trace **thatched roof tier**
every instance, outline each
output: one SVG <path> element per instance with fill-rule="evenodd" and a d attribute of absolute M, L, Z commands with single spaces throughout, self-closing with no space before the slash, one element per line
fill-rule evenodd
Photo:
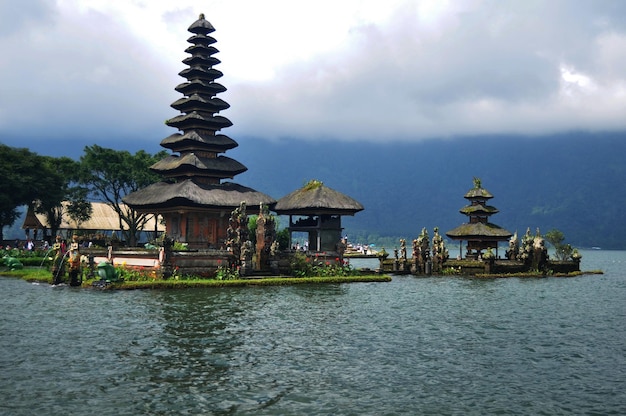
<path fill-rule="evenodd" d="M 222 110 L 228 109 L 230 105 L 220 98 L 203 96 L 199 94 L 195 93 L 180 99 L 171 104 L 171 107 L 180 111 L 187 113 L 195 111 L 205 111 L 213 113 L 216 113 Z"/>
<path fill-rule="evenodd" d="M 210 68 L 205 68 L 197 65 L 185 69 L 179 72 L 179 75 L 189 80 L 196 79 L 203 80 L 212 81 L 219 78 L 223 76 L 222 72 L 216 69 Z"/>
<path fill-rule="evenodd" d="M 512 235 L 512 233 L 494 224 L 488 223 L 465 223 L 446 233 L 447 236 L 455 240 L 470 240 L 493 241 L 501 241 L 509 239 Z"/>
<path fill-rule="evenodd" d="M 185 133 L 186 134 L 176 133 L 171 135 L 161 141 L 161 146 L 175 151 L 180 151 L 200 149 L 221 153 L 227 150 L 237 147 L 239 143 L 227 136 L 222 134 L 214 134 L 208 132 L 204 132 L 196 130 L 192 130 Z"/>
<path fill-rule="evenodd" d="M 64 208 L 61 223 L 58 230 L 72 230 L 107 231 L 121 231 L 119 216 L 111 206 L 102 202 L 91 202 L 92 212 L 91 217 L 84 222 L 78 223 L 67 214 L 67 209 L 69 202 L 65 201 L 61 203 Z M 35 213 L 33 209 L 29 208 L 25 217 L 22 228 L 37 229 L 51 228 L 48 222 L 48 218 L 45 214 Z M 155 227 L 160 231 L 164 231 L 165 227 L 159 222 L 155 222 L 154 217 L 149 217 L 146 224 L 143 226 L 143 230 L 150 231 L 154 231 Z M 122 203 L 121 208 L 126 209 Z"/>
<path fill-rule="evenodd" d="M 124 198 L 125 203 L 137 210 L 150 212 L 155 211 L 162 212 L 169 208 L 180 207 L 204 209 L 233 209 L 239 206 L 241 202 L 245 202 L 247 206 L 253 209 L 263 203 L 271 208 L 276 202 L 273 198 L 256 190 L 231 182 L 227 182 L 219 184 L 199 184 L 190 179 L 176 183 L 159 182 L 129 195 Z"/>
<path fill-rule="evenodd" d="M 460 213 L 467 215 L 479 215 L 483 214 L 486 215 L 490 215 L 500 212 L 496 207 L 480 204 L 470 205 L 464 207 L 459 210 Z"/>
<path fill-rule="evenodd" d="M 483 188 L 473 188 L 464 195 L 464 198 L 471 199 L 489 199 L 493 198 L 493 196 L 490 192 Z"/>
<path fill-rule="evenodd" d="M 191 80 L 188 82 L 182 83 L 175 87 L 176 91 L 188 96 L 192 95 L 194 93 L 217 94 L 227 91 L 226 87 L 216 82 L 207 82 L 203 80 Z"/>
<path fill-rule="evenodd" d="M 197 20 L 189 26 L 188 31 L 195 34 L 206 35 L 215 31 L 215 29 L 210 22 L 206 20 L 204 14 L 200 14 L 198 20 Z"/>
<path fill-rule="evenodd" d="M 181 130 L 185 131 L 193 129 L 209 130 L 213 131 L 232 126 L 232 122 L 225 117 L 217 115 L 213 116 L 203 115 L 196 111 L 194 111 L 188 114 L 180 115 L 166 121 L 165 124 L 171 127 L 175 127 Z"/>
<path fill-rule="evenodd" d="M 188 153 L 181 156 L 171 155 L 157 162 L 150 169 L 166 177 L 192 176 L 190 175 L 205 177 L 231 178 L 238 174 L 245 172 L 247 169 L 243 164 L 231 158 L 225 156 L 211 157 L 203 157 L 199 156 L 194 153 Z"/>
<path fill-rule="evenodd" d="M 222 62 L 218 58 L 199 55 L 194 55 L 184 59 L 182 62 L 189 66 L 196 65 L 208 65 L 213 66 L 218 64 Z M 205 48 L 202 50 L 208 52 L 216 49 L 212 47 L 210 48 Z"/>
<path fill-rule="evenodd" d="M 216 39 L 210 36 L 206 35 L 193 35 L 187 39 L 188 44 L 189 43 L 195 44 L 212 45 L 210 44 L 216 43 Z M 219 50 L 215 49 L 215 53 L 219 52 L 217 51 Z"/>
<path fill-rule="evenodd" d="M 212 55 L 217 53 L 220 51 L 215 47 L 209 45 L 215 42 L 214 38 L 207 37 L 197 36 L 193 38 L 196 42 L 186 48 L 184 51 L 198 57 L 208 58 Z M 186 58 L 187 60 L 193 58 L 193 56 Z M 186 64 L 185 60 L 182 61 Z"/>
<path fill-rule="evenodd" d="M 214 47 L 207 48 L 201 45 L 198 45 L 192 48 L 196 51 L 196 52 L 193 56 L 185 58 L 182 62 L 189 66 L 200 65 L 205 65 L 212 66 L 217 65 L 222 62 L 217 58 L 210 56 L 204 56 L 199 54 L 201 53 L 205 54 L 217 49 L 213 48 Z M 187 49 L 189 50 L 193 47 Z"/>
<path fill-rule="evenodd" d="M 359 202 L 352 198 L 328 187 L 317 181 L 311 181 L 302 188 L 295 191 L 278 200 L 273 210 L 280 215 L 320 215 L 325 214 L 348 215 L 353 215 L 365 208 Z"/>

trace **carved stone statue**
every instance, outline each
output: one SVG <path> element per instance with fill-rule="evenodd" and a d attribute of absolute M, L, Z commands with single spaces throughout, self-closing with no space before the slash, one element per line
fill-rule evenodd
<path fill-rule="evenodd" d="M 533 269 L 539 271 L 544 271 L 547 265 L 548 257 L 547 249 L 545 246 L 545 241 L 540 234 L 537 228 L 537 233 L 533 240 L 533 256 L 532 265 Z"/>
<path fill-rule="evenodd" d="M 407 258 L 406 241 L 405 239 L 400 239 L 400 259 L 406 261 Z"/>
<path fill-rule="evenodd" d="M 274 219 L 269 213 L 269 210 L 266 204 L 261 203 L 259 207 L 259 215 L 256 224 L 256 269 L 259 270 L 269 268 L 269 258 L 272 244 L 275 238 Z"/>
<path fill-rule="evenodd" d="M 246 276 L 244 275 L 248 275 L 252 268 L 252 264 L 253 248 L 251 240 L 246 240 L 241 246 L 240 269 L 240 274 Z"/>
<path fill-rule="evenodd" d="M 417 260 L 413 262 L 416 263 L 416 271 L 419 273 L 424 273 L 426 270 L 426 264 L 430 259 L 430 245 L 428 233 L 426 229 L 427 228 L 423 228 L 419 236 L 414 242 L 414 246 L 413 250 L 417 255 Z"/>
<path fill-rule="evenodd" d="M 406 270 L 407 261 L 407 257 L 406 240 L 404 239 L 400 239 L 400 253 L 399 266 L 399 270 L 404 271 Z"/>
<path fill-rule="evenodd" d="M 78 237 L 75 233 L 72 238 L 69 249 L 68 254 L 69 273 L 70 281 L 70 286 L 78 286 L 82 283 L 80 277 L 81 272 L 80 253 L 80 246 Z"/>
<path fill-rule="evenodd" d="M 248 218 L 246 212 L 246 202 L 241 202 L 239 207 L 238 207 L 233 210 L 229 219 L 229 225 L 227 232 L 226 246 L 231 252 L 234 258 L 236 265 L 241 265 L 241 261 L 242 247 L 245 242 L 249 240 L 248 235 L 249 235 L 248 228 Z"/>
<path fill-rule="evenodd" d="M 533 246 L 534 244 L 534 238 L 530 232 L 530 228 L 527 228 L 526 232 L 522 239 L 520 250 L 518 256 L 518 260 L 524 262 L 525 264 L 529 264 L 532 262 L 534 250 Z"/>
<path fill-rule="evenodd" d="M 64 266 L 63 262 L 65 257 L 65 247 L 63 242 L 60 236 L 56 236 L 55 242 L 52 246 L 52 250 L 55 254 L 52 262 L 52 266 L 53 284 L 56 285 L 61 283 L 64 275 Z"/>
<path fill-rule="evenodd" d="M 516 231 L 510 239 L 509 242 L 509 247 L 505 254 L 506 258 L 510 260 L 517 260 L 519 253 L 520 250 L 518 236 Z"/>
<path fill-rule="evenodd" d="M 440 272 L 443 268 L 443 263 L 449 258 L 449 254 L 447 248 L 445 247 L 445 243 L 443 239 L 439 233 L 438 227 L 434 227 L 434 234 L 432 244 L 433 272 Z"/>

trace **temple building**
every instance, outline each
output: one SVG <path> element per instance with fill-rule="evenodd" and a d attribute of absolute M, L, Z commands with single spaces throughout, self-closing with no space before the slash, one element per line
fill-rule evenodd
<path fill-rule="evenodd" d="M 484 250 L 491 249 L 495 249 L 497 257 L 498 242 L 502 241 L 506 241 L 513 235 L 509 231 L 489 222 L 489 217 L 499 212 L 497 208 L 486 204 L 494 196 L 481 186 L 481 182 L 479 178 L 474 178 L 474 187 L 467 192 L 464 197 L 471 202 L 459 211 L 468 217 L 468 222 L 461 225 L 446 233 L 447 236 L 454 240 L 467 241 L 467 247 L 466 258 L 479 258 Z"/>
<path fill-rule="evenodd" d="M 261 203 L 271 208 L 277 202 L 269 196 L 250 188 L 226 180 L 248 170 L 245 166 L 233 159 L 222 154 L 238 146 L 237 141 L 217 132 L 232 125 L 231 121 L 217 113 L 230 107 L 228 103 L 215 96 L 227 89 L 215 81 L 224 74 L 213 67 L 221 62 L 213 56 L 219 51 L 212 45 L 217 41 L 209 35 L 216 30 L 202 15 L 188 29 L 193 35 L 187 40 L 191 45 L 186 50 L 191 56 L 182 61 L 189 66 L 178 74 L 187 80 L 174 88 L 185 96 L 170 105 L 182 114 L 165 121 L 168 126 L 178 128 L 178 132 L 162 140 L 161 145 L 174 153 L 153 165 L 151 169 L 162 176 L 162 181 L 130 194 L 123 199 L 125 203 L 139 212 L 158 214 L 164 218 L 168 237 L 188 244 L 189 248 L 224 248 L 231 212 L 244 203 L 253 214 L 258 212 Z"/>
<path fill-rule="evenodd" d="M 341 215 L 352 215 L 364 209 L 358 201 L 326 186 L 319 180 L 311 180 L 303 187 L 278 200 L 274 208 L 276 214 L 289 216 L 289 233 L 291 238 L 294 233 L 305 233 L 307 237 L 307 248 L 311 251 L 341 251 L 339 247 L 342 236 Z"/>

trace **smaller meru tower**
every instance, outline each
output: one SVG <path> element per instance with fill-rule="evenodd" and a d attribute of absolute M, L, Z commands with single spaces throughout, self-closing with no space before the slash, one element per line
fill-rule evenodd
<path fill-rule="evenodd" d="M 465 194 L 464 198 L 468 200 L 470 204 L 462 208 L 460 212 L 468 217 L 468 222 L 445 233 L 447 236 L 454 240 L 467 241 L 467 250 L 466 257 L 476 259 L 480 257 L 483 250 L 491 249 L 495 249 L 497 254 L 498 242 L 507 240 L 513 235 L 509 231 L 489 222 L 489 217 L 499 212 L 497 208 L 488 205 L 488 201 L 494 196 L 482 187 L 480 178 L 474 178 L 474 187 Z"/>
<path fill-rule="evenodd" d="M 182 61 L 189 67 L 178 73 L 187 80 L 174 88 L 184 96 L 170 106 L 182 113 L 165 123 L 180 130 L 161 141 L 161 146 L 170 150 L 174 153 L 153 165 L 151 169 L 162 176 L 162 181 L 126 196 L 124 202 L 137 211 L 162 215 L 166 224 L 166 232 L 169 237 L 188 244 L 191 249 L 224 248 L 231 212 L 244 202 L 253 214 L 263 204 L 271 208 L 277 202 L 265 194 L 235 183 L 224 181 L 248 170 L 244 165 L 222 154 L 238 146 L 237 142 L 219 132 L 233 124 L 227 118 L 219 115 L 220 111 L 228 109 L 230 105 L 216 96 L 227 88 L 215 81 L 224 74 L 213 67 L 221 62 L 213 56 L 219 51 L 212 45 L 217 41 L 210 35 L 215 29 L 202 14 L 187 30 L 193 34 L 188 40 L 191 45 L 184 51 L 191 55 Z"/>

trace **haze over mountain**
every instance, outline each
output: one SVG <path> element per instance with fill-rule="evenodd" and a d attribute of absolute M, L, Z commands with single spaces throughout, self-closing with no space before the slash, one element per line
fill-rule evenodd
<path fill-rule="evenodd" d="M 626 217 L 622 209 L 626 204 L 626 132 L 606 134 L 571 134 L 538 138 L 510 137 L 504 141 L 500 138 L 475 137 L 471 139 L 414 143 L 373 144 L 369 143 L 351 144 L 339 141 L 316 143 L 291 142 L 272 143 L 242 138 L 236 157 L 249 167 L 249 171 L 239 176 L 237 180 L 278 198 L 300 187 L 310 178 L 322 180 L 326 185 L 352 196 L 365 206 L 365 210 L 345 219 L 344 225 L 352 235 L 417 237 L 422 227 L 426 227 L 431 236 L 433 227 L 438 226 L 443 233 L 466 221 L 466 217 L 457 211 L 468 203 L 462 196 L 473 186 L 472 177 L 481 177 L 483 186 L 495 196 L 490 203 L 501 211 L 492 217 L 492 222 L 521 235 L 530 227 L 533 234 L 538 226 L 543 234 L 553 227 L 563 231 L 567 241 L 580 247 L 626 248 Z"/>

